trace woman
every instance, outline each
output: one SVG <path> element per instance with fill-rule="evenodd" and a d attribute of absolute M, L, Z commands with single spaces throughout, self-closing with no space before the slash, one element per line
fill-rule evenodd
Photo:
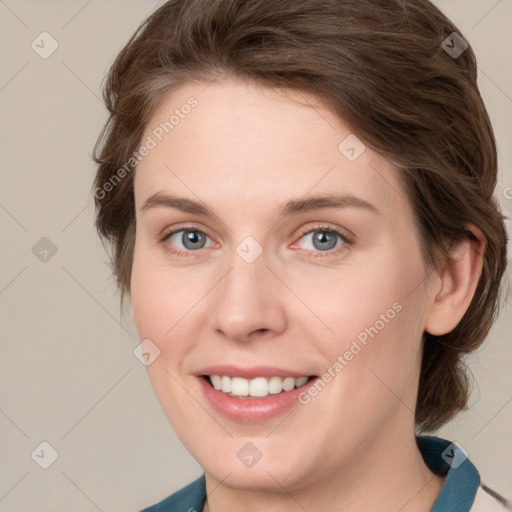
<path fill-rule="evenodd" d="M 449 20 L 427 0 L 328 0 L 169 0 L 144 22 L 118 56 L 109 73 L 104 95 L 111 115 L 95 150 L 97 227 L 112 249 L 113 267 L 122 295 L 129 295 L 149 377 L 163 409 L 181 441 L 204 469 L 204 476 L 147 511 L 309 510 L 506 511 L 506 502 L 482 485 L 476 469 L 458 445 L 424 434 L 440 427 L 466 406 L 469 386 L 460 359 L 481 345 L 497 314 L 500 282 L 506 266 L 506 237 L 502 217 L 493 196 L 497 176 L 496 147 L 488 116 L 476 83 L 476 63 L 472 49 Z"/>

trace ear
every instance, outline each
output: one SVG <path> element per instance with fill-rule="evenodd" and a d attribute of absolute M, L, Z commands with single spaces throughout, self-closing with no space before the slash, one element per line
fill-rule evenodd
<path fill-rule="evenodd" d="M 477 239 L 467 238 L 456 240 L 450 250 L 450 256 L 437 280 L 433 298 L 426 321 L 425 330 L 433 335 L 443 335 L 453 330 L 463 317 L 471 302 L 478 284 L 483 264 L 483 256 L 486 245 L 486 239 L 482 232 L 475 226 L 471 225 L 467 227 Z"/>

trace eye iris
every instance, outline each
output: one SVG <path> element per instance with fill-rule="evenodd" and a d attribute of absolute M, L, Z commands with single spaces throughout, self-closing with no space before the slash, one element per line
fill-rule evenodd
<path fill-rule="evenodd" d="M 202 248 L 205 244 L 205 235 L 196 231 L 184 231 L 182 238 L 182 242 L 184 246 L 188 249 L 198 249 Z"/>
<path fill-rule="evenodd" d="M 313 238 L 313 244 L 316 249 L 323 250 L 327 250 L 331 249 L 335 247 L 337 242 L 337 238 L 336 234 L 330 232 L 324 231 L 315 231 Z"/>

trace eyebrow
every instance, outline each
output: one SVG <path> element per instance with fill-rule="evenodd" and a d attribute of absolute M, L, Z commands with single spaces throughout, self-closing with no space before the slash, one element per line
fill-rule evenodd
<path fill-rule="evenodd" d="M 283 204 L 280 209 L 279 215 L 282 217 L 315 211 L 330 208 L 339 208 L 354 207 L 364 209 L 376 214 L 381 214 L 380 210 L 373 204 L 363 199 L 353 195 L 347 194 L 329 194 L 291 200 Z M 215 216 L 211 209 L 201 202 L 189 199 L 161 193 L 156 193 L 148 198 L 141 207 L 141 211 L 146 211 L 155 208 L 166 208 L 173 209 L 187 213 L 203 216 Z"/>
<path fill-rule="evenodd" d="M 160 207 L 179 210 L 185 213 L 208 216 L 208 215 L 213 216 L 213 212 L 203 203 L 188 199 L 160 193 L 156 193 L 148 198 L 141 207 L 141 211 L 144 211 Z"/>
<path fill-rule="evenodd" d="M 281 207 L 280 212 L 281 217 L 329 208 L 339 208 L 354 207 L 364 209 L 376 214 L 380 214 L 380 210 L 373 204 L 363 199 L 353 195 L 347 194 L 342 195 L 330 194 L 300 199 L 292 200 L 286 203 Z"/>

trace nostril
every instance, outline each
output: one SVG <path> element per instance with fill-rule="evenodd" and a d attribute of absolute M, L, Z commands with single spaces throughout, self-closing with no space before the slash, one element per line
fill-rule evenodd
<path fill-rule="evenodd" d="M 256 330 L 255 330 L 251 332 L 249 336 L 253 336 L 258 334 L 260 335 L 265 334 L 270 330 L 266 328 L 261 328 Z"/>

